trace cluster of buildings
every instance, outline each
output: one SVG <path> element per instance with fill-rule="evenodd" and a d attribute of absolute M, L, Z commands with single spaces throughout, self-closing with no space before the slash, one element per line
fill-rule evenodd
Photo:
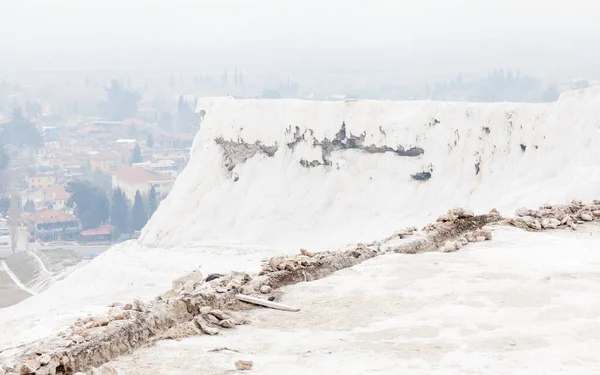
<path fill-rule="evenodd" d="M 187 163 L 194 134 L 168 134 L 160 130 L 157 124 L 137 118 L 127 119 L 123 121 L 108 121 L 78 118 L 63 124 L 36 124 L 44 139 L 44 147 L 31 155 L 13 155 L 13 164 L 25 171 L 18 183 L 23 204 L 33 202 L 36 212 L 24 212 L 22 216 L 23 222 L 29 228 L 31 239 L 44 242 L 63 241 L 91 242 L 95 243 L 111 241 L 112 228 L 109 223 L 93 229 L 83 230 L 75 213 L 66 206 L 70 195 L 65 189 L 67 182 L 82 177 L 98 176 L 110 185 L 110 190 L 120 188 L 133 203 L 137 190 L 145 197 L 154 187 L 159 201 L 165 198 L 172 188 L 176 178 Z M 130 163 L 136 145 L 140 147 L 143 163 Z"/>

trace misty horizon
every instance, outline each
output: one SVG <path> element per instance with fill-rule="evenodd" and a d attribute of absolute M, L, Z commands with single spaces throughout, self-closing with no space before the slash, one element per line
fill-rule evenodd
<path fill-rule="evenodd" d="M 358 5 L 334 1 L 325 2 L 309 1 L 302 2 L 265 0 L 255 5 L 237 1 L 157 1 L 152 3 L 105 1 L 91 1 L 84 4 L 71 0 L 48 2 L 30 0 L 1 5 L 0 11 L 4 16 L 0 31 L 11 37 L 0 40 L 0 49 L 3 53 L 0 68 L 6 71 L 49 70 L 171 70 L 182 71 L 226 66 L 259 67 L 277 70 L 314 69 L 395 69 L 408 78 L 458 74 L 481 75 L 495 68 L 510 68 L 545 78 L 561 79 L 600 74 L 600 52 L 593 48 L 600 35 L 600 25 L 595 21 L 600 14 L 600 5 L 590 0 L 572 0 L 567 7 L 560 1 L 529 1 L 527 5 L 517 1 L 506 1 L 501 4 L 484 4 L 472 0 L 405 2 L 376 1 Z"/>

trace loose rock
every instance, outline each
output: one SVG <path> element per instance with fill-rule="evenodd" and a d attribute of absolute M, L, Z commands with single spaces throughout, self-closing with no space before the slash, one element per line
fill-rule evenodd
<path fill-rule="evenodd" d="M 235 363 L 236 368 L 241 371 L 246 371 L 252 369 L 253 365 L 253 361 L 237 360 Z"/>
<path fill-rule="evenodd" d="M 529 215 L 529 210 L 527 208 L 524 207 L 517 209 L 515 213 L 517 214 L 516 215 L 520 217 L 527 216 Z"/>
<path fill-rule="evenodd" d="M 217 328 L 211 327 L 206 323 L 203 317 L 197 316 L 199 317 L 194 318 L 194 320 L 202 332 L 209 335 L 216 335 L 220 332 Z"/>
<path fill-rule="evenodd" d="M 50 355 L 46 354 L 42 354 L 44 355 L 40 356 L 39 361 L 40 365 L 44 366 L 50 363 L 51 359 Z"/>
<path fill-rule="evenodd" d="M 310 257 L 314 257 L 315 255 L 315 254 L 305 249 L 300 249 L 300 253 L 303 255 Z"/>
<path fill-rule="evenodd" d="M 271 287 L 267 285 L 263 285 L 262 287 L 261 285 L 260 291 L 261 293 L 266 294 L 270 293 L 272 289 Z"/>
<path fill-rule="evenodd" d="M 236 325 L 235 322 L 230 319 L 226 319 L 219 322 L 219 325 L 222 327 L 227 328 L 231 328 L 235 326 Z"/>
<path fill-rule="evenodd" d="M 36 370 L 38 369 L 38 367 L 34 360 L 29 360 L 22 364 L 19 371 L 19 374 L 24 375 L 35 374 Z"/>

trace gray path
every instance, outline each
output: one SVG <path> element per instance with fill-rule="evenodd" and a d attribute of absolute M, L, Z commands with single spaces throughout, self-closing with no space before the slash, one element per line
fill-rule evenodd
<path fill-rule="evenodd" d="M 17 303 L 30 296 L 29 294 L 18 287 L 4 271 L 0 267 L 0 308 L 8 307 Z"/>

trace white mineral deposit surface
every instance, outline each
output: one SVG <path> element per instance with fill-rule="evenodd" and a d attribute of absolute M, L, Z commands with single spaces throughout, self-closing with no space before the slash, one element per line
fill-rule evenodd
<path fill-rule="evenodd" d="M 253 373 L 266 374 L 406 374 L 592 374 L 600 371 L 598 354 L 600 335 L 600 232 L 597 226 L 586 226 L 575 232 L 565 230 L 534 233 L 503 227 L 495 230 L 493 241 L 474 244 L 456 253 L 428 253 L 417 255 L 390 255 L 379 257 L 321 280 L 286 287 L 283 302 L 301 308 L 300 312 L 292 313 L 270 310 L 259 310 L 250 314 L 251 324 L 223 332 L 217 337 L 202 336 L 176 341 L 165 341 L 109 364 L 124 374 L 146 374 L 152 371 L 163 374 L 223 374 L 235 369 L 234 362 L 240 359 L 254 361 Z M 224 347 L 237 351 L 210 351 Z"/>
<path fill-rule="evenodd" d="M 171 286 L 171 281 L 199 267 L 204 273 L 259 270 L 261 259 L 299 250 L 335 250 L 351 244 L 380 240 L 409 225 L 422 226 L 453 207 L 460 206 L 480 213 L 495 208 L 510 218 L 518 207 L 536 208 L 543 203 L 563 204 L 577 198 L 587 202 L 600 197 L 600 87 L 564 93 L 558 102 L 547 104 L 500 103 L 496 104 L 374 101 L 316 102 L 293 100 L 236 100 L 227 98 L 201 99 L 196 107 L 207 112 L 192 147 L 191 160 L 136 242 L 121 243 L 41 292 L 16 305 L 0 310 L 0 357 L 12 356 L 20 345 L 55 335 L 79 317 L 105 312 L 110 302 L 129 302 L 135 298 L 150 300 Z M 455 253 L 432 253 L 417 255 L 386 255 L 318 281 L 286 287 L 282 302 L 300 307 L 300 313 L 260 310 L 251 313 L 252 325 L 233 328 L 216 337 L 201 336 L 180 341 L 165 341 L 111 363 L 126 374 L 228 374 L 237 359 L 254 360 L 253 374 L 289 374 L 587 374 L 600 373 L 600 232 L 591 224 L 578 229 L 530 233 L 504 227 L 495 228 L 492 241 L 469 245 Z M 217 138 L 242 144 L 277 146 L 274 155 L 238 153 L 233 164 L 226 158 Z M 334 139 L 344 123 L 348 137 L 363 137 L 363 145 L 378 149 L 373 153 L 357 148 L 327 152 L 321 145 Z M 386 149 L 421 149 L 418 156 L 401 156 Z M 422 182 L 410 176 L 420 172 L 431 172 L 431 178 Z M 223 346 L 239 351 L 209 352 Z M 305 167 L 304 161 L 329 164 Z"/>

